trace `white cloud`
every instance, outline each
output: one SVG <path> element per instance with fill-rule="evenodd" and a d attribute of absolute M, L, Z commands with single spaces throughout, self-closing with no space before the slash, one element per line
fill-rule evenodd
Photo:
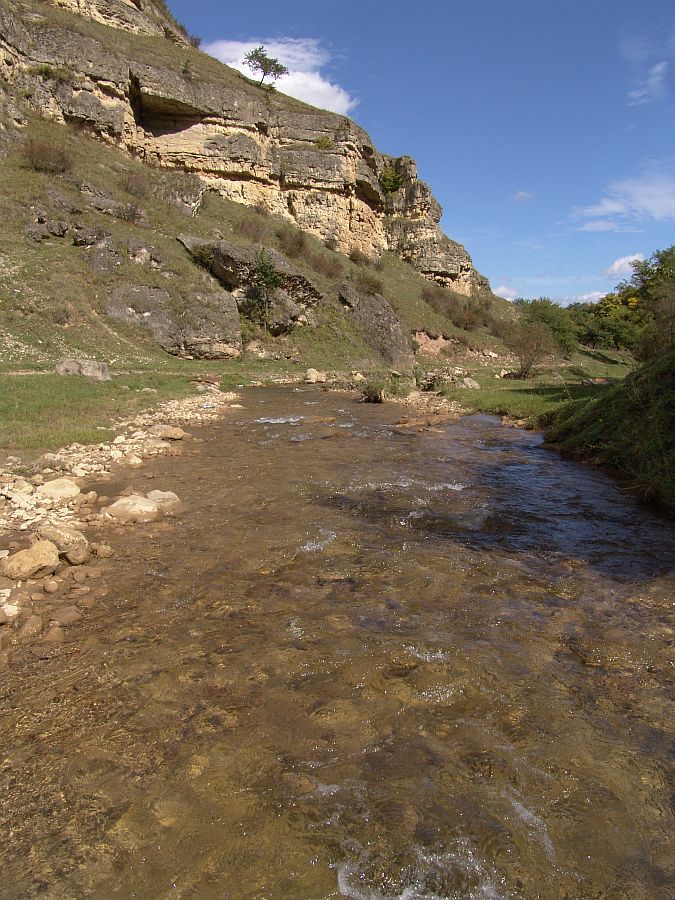
<path fill-rule="evenodd" d="M 579 227 L 583 231 L 612 231 L 617 232 L 631 230 L 638 224 L 648 221 L 664 222 L 675 221 L 675 171 L 672 164 L 649 163 L 638 176 L 613 182 L 605 189 L 604 196 L 596 203 L 577 210 L 575 216 L 588 220 Z"/>
<path fill-rule="evenodd" d="M 244 63 L 244 55 L 256 47 L 263 45 L 270 56 L 276 58 L 289 69 L 289 73 L 281 77 L 276 83 L 279 90 L 305 102 L 341 114 L 347 114 L 359 103 L 343 88 L 328 79 L 320 70 L 330 62 L 330 56 L 317 39 L 309 38 L 279 38 L 246 41 L 218 40 L 204 44 L 203 50 L 250 77 L 253 73 Z"/>
<path fill-rule="evenodd" d="M 604 278 L 613 279 L 621 278 L 632 275 L 633 271 L 632 263 L 636 261 L 645 261 L 645 256 L 641 253 L 636 253 L 616 259 L 603 273 Z"/>
<path fill-rule="evenodd" d="M 628 92 L 627 97 L 629 105 L 640 105 L 648 103 L 661 101 L 667 98 L 670 69 L 669 61 L 663 60 L 653 65 L 634 89 Z"/>
<path fill-rule="evenodd" d="M 493 290 L 493 293 L 502 298 L 508 300 L 513 300 L 519 296 L 519 292 L 514 289 L 504 285 L 502 285 Z"/>
<path fill-rule="evenodd" d="M 513 200 L 518 203 L 535 198 L 534 197 L 534 193 L 526 190 L 518 190 L 513 196 Z"/>
<path fill-rule="evenodd" d="M 574 303 L 593 303 L 597 302 L 605 296 L 605 292 L 599 291 L 594 291 L 586 293 L 571 296 L 567 296 L 555 298 L 557 303 L 563 306 L 567 306 Z"/>

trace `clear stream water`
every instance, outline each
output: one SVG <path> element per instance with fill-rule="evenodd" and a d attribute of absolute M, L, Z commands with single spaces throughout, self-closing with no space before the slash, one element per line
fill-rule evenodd
<path fill-rule="evenodd" d="M 136 487 L 176 490 L 187 506 L 177 521 L 103 533 L 118 549 L 107 598 L 87 611 L 61 648 L 20 650 L 0 682 L 1 737 L 0 894 L 3 898 L 341 898 L 673 898 L 673 816 L 668 768 L 673 736 L 672 669 L 674 531 L 597 472 L 567 461 L 542 447 L 540 437 L 476 416 L 425 430 L 396 428 L 402 408 L 358 405 L 352 396 L 288 389 L 244 391 L 244 408 L 198 433 L 204 442 L 128 476 Z"/>

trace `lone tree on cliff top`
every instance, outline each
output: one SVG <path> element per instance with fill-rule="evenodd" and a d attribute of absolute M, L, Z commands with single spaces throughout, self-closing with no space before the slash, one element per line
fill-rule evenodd
<path fill-rule="evenodd" d="M 288 73 L 288 69 L 277 59 L 269 56 L 262 45 L 248 52 L 244 58 L 245 64 L 253 71 L 261 74 L 261 78 L 259 83 L 261 86 L 265 78 L 269 78 L 272 81 L 276 81 L 283 75 Z"/>

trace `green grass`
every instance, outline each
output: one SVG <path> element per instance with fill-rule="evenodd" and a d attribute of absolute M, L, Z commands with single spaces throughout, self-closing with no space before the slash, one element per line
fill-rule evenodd
<path fill-rule="evenodd" d="M 580 399 L 562 406 L 550 419 L 550 426 L 546 433 L 547 440 L 554 443 L 566 454 L 617 471 L 627 479 L 629 485 L 640 497 L 656 502 L 671 515 L 675 515 L 675 348 L 655 360 L 639 368 L 622 382 L 594 397 Z"/>
<path fill-rule="evenodd" d="M 0 447 L 9 454 L 23 451 L 36 452 L 54 450 L 73 442 L 92 443 L 107 439 L 111 422 L 119 417 L 132 416 L 163 400 L 192 394 L 194 390 L 187 377 L 158 375 L 122 376 L 109 382 L 95 383 L 83 378 L 37 374 L 24 376 L 12 375 L 0 376 Z M 143 387 L 154 388 L 158 393 L 141 392 Z"/>
<path fill-rule="evenodd" d="M 480 390 L 461 389 L 450 385 L 443 390 L 444 395 L 459 402 L 466 408 L 473 411 L 524 419 L 529 426 L 537 427 L 570 400 L 586 400 L 603 396 L 613 384 L 621 381 L 631 369 L 632 360 L 625 354 L 614 351 L 595 351 L 580 348 L 566 365 L 543 371 L 533 378 L 526 380 L 496 379 L 495 375 L 498 370 L 493 366 L 464 366 L 464 370 L 482 386 Z M 583 384 L 594 378 L 606 378 L 607 384 Z"/>

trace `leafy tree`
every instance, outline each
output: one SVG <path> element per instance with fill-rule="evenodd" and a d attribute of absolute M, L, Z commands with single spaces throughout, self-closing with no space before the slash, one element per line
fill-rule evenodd
<path fill-rule="evenodd" d="M 251 70 L 261 75 L 259 84 L 262 85 L 265 78 L 269 78 L 273 82 L 278 80 L 281 76 L 288 73 L 288 69 L 279 60 L 268 55 L 263 45 L 261 45 L 248 52 L 244 58 L 244 62 Z"/>
<path fill-rule="evenodd" d="M 567 309 L 545 297 L 537 299 L 529 300 L 518 300 L 517 304 L 522 310 L 526 321 L 533 323 L 538 322 L 547 326 L 550 330 L 556 343 L 565 354 L 570 354 L 574 349 L 577 343 L 577 330 L 573 319 Z"/>
<path fill-rule="evenodd" d="M 666 350 L 675 340 L 675 245 L 665 250 L 655 252 L 649 260 L 633 262 L 633 275 L 595 304 L 574 304 L 566 309 L 576 325 L 580 342 L 590 346 L 631 350 L 640 360 L 650 359 Z"/>
<path fill-rule="evenodd" d="M 640 359 L 653 358 L 672 346 L 675 341 L 675 244 L 666 250 L 655 252 L 650 259 L 643 261 L 638 260 L 633 263 L 634 272 L 628 284 L 619 285 L 619 290 L 627 295 L 633 295 L 641 307 L 646 321 L 644 330 L 635 351 Z"/>
<path fill-rule="evenodd" d="M 274 293 L 283 283 L 283 277 L 276 269 L 272 260 L 264 248 L 256 254 L 251 274 L 253 283 L 252 298 L 252 309 L 254 316 L 265 329 L 269 330 L 269 315 Z"/>
<path fill-rule="evenodd" d="M 521 320 L 514 323 L 507 329 L 504 339 L 506 345 L 516 357 L 519 365 L 517 376 L 524 379 L 530 378 L 548 355 L 555 350 L 555 341 L 549 327 L 541 322 L 529 322 Z"/>

